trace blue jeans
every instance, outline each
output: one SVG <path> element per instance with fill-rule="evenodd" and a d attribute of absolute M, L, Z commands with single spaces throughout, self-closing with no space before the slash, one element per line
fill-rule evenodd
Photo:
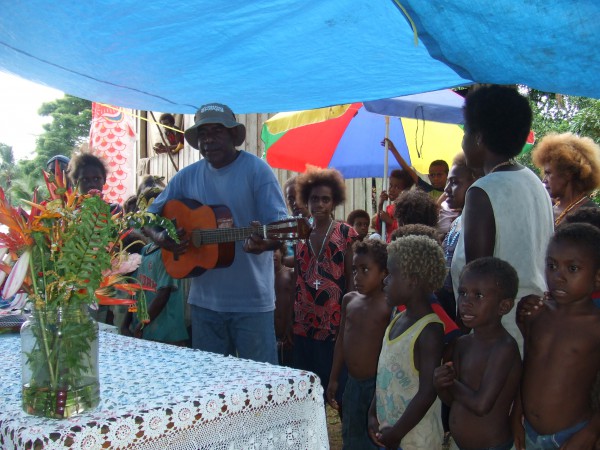
<path fill-rule="evenodd" d="M 342 426 L 343 450 L 365 450 L 378 448 L 369 437 L 368 432 L 368 411 L 375 392 L 376 377 L 364 380 L 358 380 L 348 375 L 343 397 L 343 413 Z"/>
<path fill-rule="evenodd" d="M 192 348 L 224 355 L 231 355 L 246 359 L 274 364 L 278 363 L 274 325 L 274 312 L 248 313 L 226 312 L 217 312 L 191 304 L 192 337 Z"/>
<path fill-rule="evenodd" d="M 581 422 L 569 428 L 550 435 L 539 435 L 531 426 L 525 418 L 524 422 L 524 426 L 526 433 L 526 450 L 550 450 L 559 449 L 562 444 L 563 444 L 572 436 L 587 425 L 589 421 Z"/>

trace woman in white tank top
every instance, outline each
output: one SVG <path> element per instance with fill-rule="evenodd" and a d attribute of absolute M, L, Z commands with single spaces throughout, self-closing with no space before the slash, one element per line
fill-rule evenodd
<path fill-rule="evenodd" d="M 539 179 L 533 172 L 511 159 L 519 154 L 525 143 L 531 127 L 532 115 L 527 99 L 520 95 L 515 89 L 497 86 L 481 87 L 470 94 L 465 101 L 465 133 L 462 146 L 469 167 L 483 170 L 485 176 L 476 181 L 467 192 L 462 217 L 463 227 L 453 258 L 451 270 L 453 280 L 458 280 L 461 271 L 465 264 L 480 257 L 493 256 L 509 262 L 517 271 L 519 278 L 519 289 L 516 300 L 531 294 L 542 295 L 546 288 L 544 274 L 546 246 L 553 231 L 553 218 L 550 197 Z M 522 353 L 522 339 L 515 322 L 515 308 L 503 318 L 504 326 L 518 342 Z M 458 300 L 457 285 L 454 285 L 455 294 Z"/>

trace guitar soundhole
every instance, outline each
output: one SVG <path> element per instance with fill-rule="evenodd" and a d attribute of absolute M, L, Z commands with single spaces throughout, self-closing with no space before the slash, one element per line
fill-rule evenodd
<path fill-rule="evenodd" d="M 233 226 L 233 218 L 218 218 L 217 221 L 217 228 L 232 228 Z"/>

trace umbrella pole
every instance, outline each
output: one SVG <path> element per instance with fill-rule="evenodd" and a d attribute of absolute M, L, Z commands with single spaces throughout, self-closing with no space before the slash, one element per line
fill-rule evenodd
<path fill-rule="evenodd" d="M 385 115 L 385 137 L 386 139 L 385 144 L 384 167 L 384 171 L 383 186 L 384 190 L 388 191 L 388 158 L 389 154 L 388 149 L 388 143 L 387 139 L 389 139 L 390 121 L 390 117 Z M 387 242 L 386 235 L 386 223 L 381 220 L 382 226 L 382 238 L 384 242 Z M 385 202 L 383 207 L 387 206 L 387 202 Z"/>

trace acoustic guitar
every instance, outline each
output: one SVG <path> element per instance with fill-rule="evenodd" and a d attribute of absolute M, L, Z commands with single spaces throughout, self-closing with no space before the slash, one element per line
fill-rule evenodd
<path fill-rule="evenodd" d="M 291 218 L 275 222 L 267 225 L 242 227 L 238 228 L 234 227 L 232 215 L 228 208 L 222 205 L 204 205 L 194 200 L 188 199 L 167 201 L 162 212 L 163 217 L 173 220 L 177 228 L 183 228 L 186 233 L 185 238 L 189 239 L 191 243 L 185 253 L 179 255 L 162 248 L 162 257 L 167 273 L 173 277 L 178 279 L 198 276 L 210 269 L 230 266 L 234 260 L 235 252 L 235 242 L 245 239 L 254 233 L 261 235 L 264 239 L 292 241 L 309 237 L 311 226 L 306 218 Z"/>

